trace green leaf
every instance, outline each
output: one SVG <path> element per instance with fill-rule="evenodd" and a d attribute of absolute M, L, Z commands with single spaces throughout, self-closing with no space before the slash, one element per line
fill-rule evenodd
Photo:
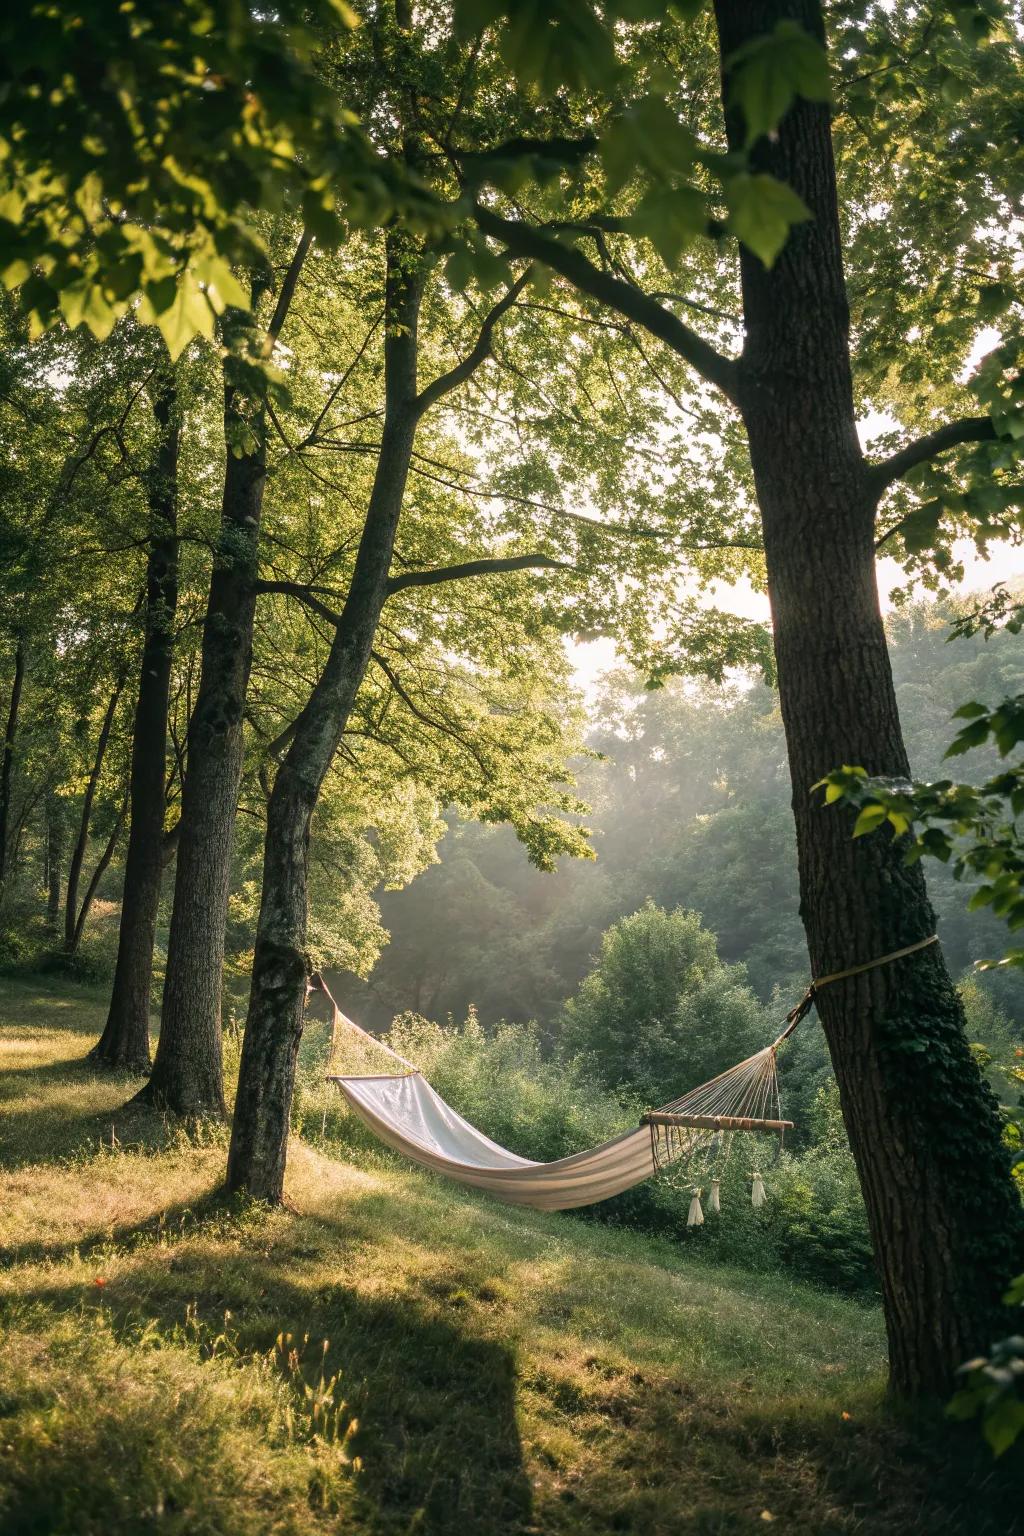
<path fill-rule="evenodd" d="M 172 359 L 176 360 L 183 350 L 197 334 L 212 340 L 214 325 L 214 313 L 191 272 L 186 271 L 180 279 L 174 302 L 155 318 Z"/>
<path fill-rule="evenodd" d="M 983 1429 L 985 1437 L 995 1456 L 1001 1456 L 1016 1440 L 1024 1430 L 1024 1401 L 1006 1395 L 984 1414 Z"/>
<path fill-rule="evenodd" d="M 654 189 L 646 194 L 630 220 L 630 229 L 650 239 L 667 268 L 673 269 L 686 248 L 706 230 L 708 221 L 704 195 L 696 188 L 690 186 L 673 190 Z"/>
<path fill-rule="evenodd" d="M 857 838 L 877 830 L 887 819 L 887 809 L 882 805 L 876 803 L 865 806 L 860 812 L 855 822 L 852 835 Z"/>
<path fill-rule="evenodd" d="M 810 219 L 812 215 L 800 197 L 787 185 L 767 175 L 742 173 L 728 179 L 725 185 L 726 198 L 730 210 L 728 228 L 770 269 L 785 244 L 791 228 L 796 224 Z"/>
<path fill-rule="evenodd" d="M 822 45 L 797 23 L 786 20 L 778 22 L 772 33 L 752 40 L 731 57 L 728 74 L 730 103 L 739 106 L 743 113 L 747 129 L 746 140 L 748 147 L 759 138 L 775 129 L 797 96 L 816 101 L 827 101 L 830 96 L 827 59 Z"/>

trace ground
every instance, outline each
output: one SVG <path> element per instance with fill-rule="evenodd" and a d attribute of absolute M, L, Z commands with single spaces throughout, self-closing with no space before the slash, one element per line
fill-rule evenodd
<path fill-rule="evenodd" d="M 625 1532 L 670 1536 L 742 1536 L 769 1526 L 807 1536 L 1007 1533 L 1018 1518 L 1021 1462 L 994 1467 L 974 1428 L 897 1417 L 884 1405 L 884 1331 L 875 1308 L 784 1280 L 699 1264 L 671 1245 L 570 1217 L 505 1209 L 384 1157 L 354 1167 L 294 1140 L 283 1212 L 221 1202 L 226 1134 L 217 1126 L 190 1135 L 156 1116 L 122 1109 L 132 1083 L 95 1075 L 82 1061 L 103 1020 L 102 997 L 66 983 L 0 980 L 0 1165 L 0 1527 L 7 1536 L 160 1532 L 205 1536 L 327 1532 L 477 1536 Z"/>

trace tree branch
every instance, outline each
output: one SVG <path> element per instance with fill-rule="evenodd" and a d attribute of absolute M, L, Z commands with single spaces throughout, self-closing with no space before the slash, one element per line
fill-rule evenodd
<path fill-rule="evenodd" d="M 308 228 L 304 228 L 284 278 L 274 311 L 267 329 L 267 335 L 271 349 L 278 338 L 286 318 L 305 259 L 313 242 L 313 234 Z"/>
<path fill-rule="evenodd" d="M 910 443 L 887 459 L 869 467 L 870 482 L 878 497 L 893 483 L 917 466 L 930 460 L 949 449 L 966 443 L 992 441 L 996 439 L 996 433 L 990 416 L 965 418 L 949 423 Z"/>
<path fill-rule="evenodd" d="M 530 278 L 529 266 L 511 286 L 485 317 L 475 345 L 465 359 L 424 387 L 417 397 L 415 404 L 417 415 L 421 415 L 441 398 L 467 381 L 491 354 L 494 328 L 501 317 L 510 309 Z"/>
<path fill-rule="evenodd" d="M 404 572 L 389 579 L 387 586 L 388 597 L 406 588 L 428 586 L 486 575 L 530 569 L 553 569 L 575 572 L 578 568 L 570 564 L 539 553 L 511 557 L 478 559 L 435 569 Z"/>
<path fill-rule="evenodd" d="M 317 598 L 312 590 L 301 583 L 282 580 L 260 580 L 254 583 L 254 590 L 258 593 L 281 593 L 295 598 L 325 619 L 333 626 L 337 627 L 341 621 L 341 615 Z"/>
<path fill-rule="evenodd" d="M 491 770 L 476 745 L 449 722 L 431 716 L 418 707 L 386 660 L 374 649 L 371 656 L 411 714 L 422 724 L 447 736 L 467 751 L 478 765 L 486 780 L 492 777 Z"/>
<path fill-rule="evenodd" d="M 482 231 L 505 244 L 512 253 L 544 263 L 559 273 L 578 288 L 644 327 L 670 347 L 708 381 L 720 389 L 733 404 L 738 402 L 738 368 L 735 361 L 720 353 L 673 314 L 643 292 L 622 279 L 601 270 L 577 249 L 567 246 L 520 221 L 503 218 L 492 210 L 477 204 L 474 214 Z"/>

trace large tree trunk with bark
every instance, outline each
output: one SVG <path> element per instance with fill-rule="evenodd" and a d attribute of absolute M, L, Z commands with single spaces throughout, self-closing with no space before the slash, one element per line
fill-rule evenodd
<path fill-rule="evenodd" d="M 276 777 L 269 801 L 261 903 L 228 1166 L 227 1187 L 276 1204 L 282 1197 L 295 1069 L 303 1025 L 307 964 L 305 955 L 309 832 L 322 781 L 335 755 L 369 660 L 380 613 L 387 595 L 388 575 L 418 421 L 416 385 L 417 325 L 422 278 L 413 268 L 407 243 L 394 234 L 388 238 L 387 329 L 385 344 L 385 418 L 375 478 L 351 584 L 326 666 L 296 724 L 289 749 Z"/>
<path fill-rule="evenodd" d="M 746 250 L 741 253 L 745 338 L 739 392 L 762 515 L 781 704 L 788 745 L 798 843 L 801 904 L 813 975 L 824 975 L 878 957 L 932 934 L 935 920 L 919 865 L 906 866 L 901 844 L 886 833 L 853 840 L 849 815 L 824 806 L 811 787 L 831 768 L 856 763 L 872 774 L 908 774 L 876 584 L 874 540 L 875 498 L 856 434 L 835 175 L 828 107 L 799 100 L 787 114 L 774 141 L 759 146 L 760 166 L 796 188 L 814 217 L 794 230 L 771 271 Z M 1020 1209 L 1008 1177 L 996 1107 L 967 1046 L 962 1009 L 937 944 L 912 956 L 822 989 L 817 1002 L 837 1077 L 844 1116 L 861 1179 L 883 1292 L 894 1390 L 908 1396 L 946 1392 L 957 1365 L 991 1339 L 1001 1288 L 1021 1262 Z M 822 36 L 820 8 L 813 0 L 717 0 L 722 59 L 788 17 Z"/>
<path fill-rule="evenodd" d="M 234 825 L 243 761 L 243 717 L 252 657 L 259 533 L 266 473 L 265 413 L 226 384 L 224 417 L 227 454 L 220 531 L 204 625 L 200 687 L 190 723 L 178 829 L 176 872 L 159 1039 L 151 1077 L 137 1099 L 187 1116 L 224 1114 L 221 1025 L 222 975 Z M 284 322 L 312 236 L 303 233 L 285 278 L 265 340 L 268 354 Z"/>
<path fill-rule="evenodd" d="M 177 481 L 180 428 L 176 416 L 176 394 L 173 372 L 161 374 L 152 401 L 159 438 L 148 489 L 150 523 L 145 630 L 134 724 L 130 790 L 130 829 L 126 860 L 117 960 L 110 1006 L 104 1030 L 90 1059 L 106 1067 L 135 1072 L 147 1072 L 150 1065 L 149 1022 L 153 954 L 164 859 L 164 825 L 168 705 L 173 655 L 173 636 L 178 587 Z"/>
<path fill-rule="evenodd" d="M 78 900 L 78 890 L 89 839 L 93 807 L 117 707 L 124 687 L 123 675 L 117 682 L 109 700 L 100 729 L 92 766 L 87 779 L 79 821 L 79 826 L 70 862 L 65 899 L 64 922 L 64 954 L 72 956 L 77 952 L 88 911 L 97 882 L 93 880 L 80 912 Z M 113 851 L 111 847 L 103 865 L 104 869 Z"/>
<path fill-rule="evenodd" d="M 8 875 L 8 860 L 11 838 L 11 807 L 13 787 L 15 746 L 26 665 L 26 647 L 23 638 L 19 636 L 15 647 L 14 667 L 0 762 L 0 896 L 3 891 Z"/>
<path fill-rule="evenodd" d="M 250 451 L 238 455 L 228 447 L 220 529 L 203 632 L 201 681 L 188 732 L 187 763 L 182 789 L 175 883 L 159 1040 L 150 1080 L 139 1098 L 185 1116 L 224 1113 L 221 1029 L 221 997 L 224 942 L 234 825 L 243 759 L 243 714 L 252 656 L 258 538 L 266 471 L 265 443 L 262 419 L 256 425 L 256 443 Z M 233 389 L 226 389 L 225 422 L 229 444 L 238 426 Z"/>

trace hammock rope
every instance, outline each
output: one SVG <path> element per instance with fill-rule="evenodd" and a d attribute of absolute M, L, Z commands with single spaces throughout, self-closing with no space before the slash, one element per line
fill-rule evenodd
<path fill-rule="evenodd" d="M 327 1074 L 351 1107 L 379 1138 L 420 1164 L 504 1201 L 547 1209 L 568 1209 L 606 1199 L 674 1164 L 684 1163 L 697 1180 L 712 1172 L 709 1209 L 720 1211 L 720 1176 L 739 1131 L 775 1134 L 781 1152 L 784 1135 L 794 1124 L 782 1118 L 776 1055 L 779 1048 L 814 1004 L 822 988 L 910 956 L 938 941 L 934 935 L 879 957 L 814 979 L 797 1005 L 786 1015 L 786 1027 L 772 1044 L 687 1093 L 645 1114 L 639 1126 L 591 1150 L 543 1164 L 522 1158 L 495 1143 L 457 1114 L 432 1088 L 413 1063 L 342 1013 L 321 975 L 311 974 L 306 991 L 321 990 L 333 1011 L 329 1068 L 333 1065 L 342 1025 L 387 1056 L 402 1070 L 388 1074 Z M 699 1226 L 704 1222 L 699 1181 L 693 1187 L 687 1226 Z M 751 1204 L 761 1207 L 767 1197 L 761 1173 L 755 1168 L 751 1174 Z"/>

